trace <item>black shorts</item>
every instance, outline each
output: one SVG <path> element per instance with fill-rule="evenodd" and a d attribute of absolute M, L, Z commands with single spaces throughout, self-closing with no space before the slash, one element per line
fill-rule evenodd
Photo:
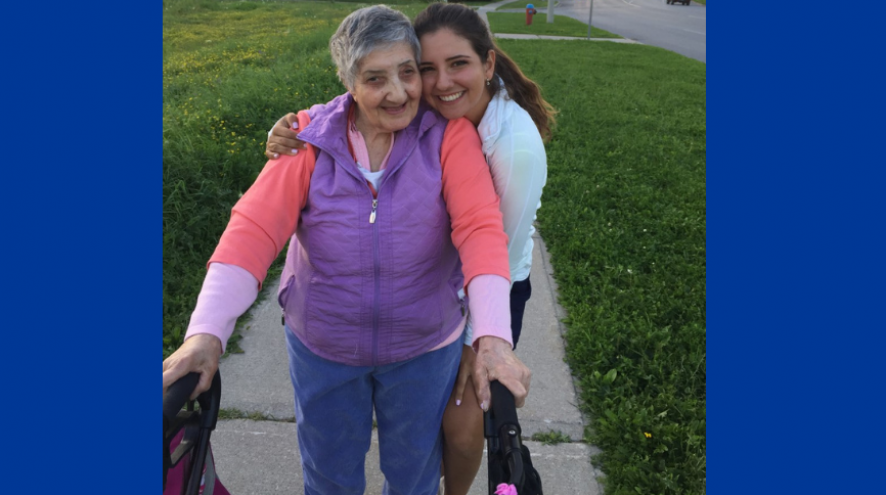
<path fill-rule="evenodd" d="M 521 333 L 524 313 L 526 304 L 531 296 L 531 286 L 529 276 L 525 280 L 516 282 L 513 285 L 510 294 L 510 303 L 511 323 L 513 344 L 515 349 Z"/>

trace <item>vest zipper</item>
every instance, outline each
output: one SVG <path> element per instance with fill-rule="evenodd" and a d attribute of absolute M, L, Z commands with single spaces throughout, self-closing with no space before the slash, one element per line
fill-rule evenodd
<path fill-rule="evenodd" d="M 374 244 L 373 248 L 374 258 L 374 286 L 375 290 L 374 299 L 373 324 L 373 366 L 377 366 L 378 360 L 379 332 L 380 306 L 380 270 L 379 251 L 378 226 L 373 226 L 373 236 Z"/>
<path fill-rule="evenodd" d="M 378 202 L 377 193 L 371 186 L 369 191 L 375 194 L 372 203 L 372 211 L 370 215 L 370 224 L 372 224 L 373 236 L 374 287 L 373 329 L 373 339 L 372 362 L 373 366 L 377 366 L 378 361 L 380 306 L 380 265 L 379 226 L 375 224 Z"/>

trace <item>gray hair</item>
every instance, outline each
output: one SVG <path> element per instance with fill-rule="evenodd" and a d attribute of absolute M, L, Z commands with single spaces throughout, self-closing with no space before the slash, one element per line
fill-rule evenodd
<path fill-rule="evenodd" d="M 421 58 L 421 50 L 419 41 L 408 17 L 401 12 L 392 9 L 384 5 L 376 5 L 354 11 L 344 19 L 330 40 L 329 47 L 332 58 L 338 69 L 338 75 L 348 89 L 353 90 L 361 60 L 374 50 L 399 43 L 405 43 L 411 47 L 418 62 Z"/>

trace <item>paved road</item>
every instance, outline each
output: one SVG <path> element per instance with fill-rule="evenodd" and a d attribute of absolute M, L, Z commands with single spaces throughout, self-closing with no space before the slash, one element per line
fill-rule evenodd
<path fill-rule="evenodd" d="M 665 4 L 665 0 L 593 0 L 593 12 L 592 25 L 602 29 L 647 44 L 667 49 L 706 63 L 706 6 L 692 2 L 689 6 Z M 560 0 L 560 5 L 555 7 L 555 15 L 564 15 L 588 23 L 590 0 Z M 546 14 L 540 10 L 535 22 L 546 22 Z"/>

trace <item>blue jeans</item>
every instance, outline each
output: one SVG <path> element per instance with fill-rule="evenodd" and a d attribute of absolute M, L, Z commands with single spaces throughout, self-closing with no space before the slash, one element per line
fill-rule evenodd
<path fill-rule="evenodd" d="M 329 361 L 313 353 L 285 326 L 290 362 L 290 372 L 295 392 L 295 407 L 298 439 L 304 476 L 305 495 L 363 495 L 365 488 L 364 462 L 371 442 L 373 406 L 377 419 L 381 469 L 386 479 L 383 491 L 384 495 L 435 495 L 438 489 L 442 453 L 441 430 L 442 416 L 456 378 L 462 347 L 461 338 L 446 347 L 406 361 L 382 366 L 351 366 Z"/>

